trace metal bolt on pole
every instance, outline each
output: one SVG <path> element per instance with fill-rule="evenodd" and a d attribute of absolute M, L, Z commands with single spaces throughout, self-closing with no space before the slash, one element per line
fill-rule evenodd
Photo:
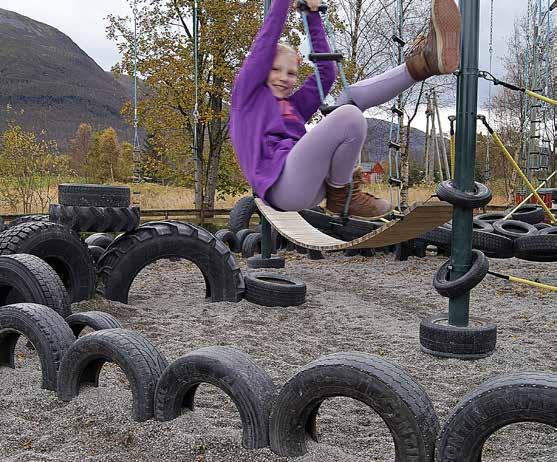
<path fill-rule="evenodd" d="M 459 0 L 462 20 L 461 66 L 458 78 L 457 97 L 456 165 L 454 182 L 457 188 L 463 191 L 474 192 L 474 179 L 476 148 L 477 107 L 478 87 L 479 26 L 480 12 L 480 0 Z M 466 273 L 471 267 L 472 253 L 473 209 L 455 206 L 453 215 L 452 252 L 452 263 L 451 280 L 457 279 Z M 449 324 L 458 327 L 468 327 L 469 319 L 470 292 L 449 300 Z"/>

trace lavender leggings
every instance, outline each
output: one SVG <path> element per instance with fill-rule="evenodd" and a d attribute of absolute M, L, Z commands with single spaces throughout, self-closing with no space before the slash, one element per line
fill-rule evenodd
<path fill-rule="evenodd" d="M 385 103 L 412 86 L 415 82 L 409 74 L 405 64 L 377 76 L 358 82 L 350 86 L 350 97 L 357 106 L 347 105 L 336 110 L 320 122 L 298 141 L 288 156 L 282 173 L 278 180 L 267 192 L 267 198 L 273 206 L 286 211 L 295 211 L 313 207 L 321 202 L 325 196 L 325 181 L 334 186 L 343 186 L 351 181 L 353 170 L 359 159 L 361 151 L 367 135 L 367 123 L 362 113 L 366 109 Z M 349 103 L 350 98 L 343 92 L 336 101 L 336 105 Z"/>

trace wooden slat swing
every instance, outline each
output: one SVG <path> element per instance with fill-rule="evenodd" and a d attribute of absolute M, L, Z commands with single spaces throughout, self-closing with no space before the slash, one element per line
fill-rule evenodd
<path fill-rule="evenodd" d="M 325 251 L 383 247 L 413 239 L 449 221 L 452 217 L 453 208 L 451 204 L 434 199 L 426 202 L 415 203 L 396 219 L 388 222 L 381 227 L 356 239 L 346 242 L 327 235 L 312 226 L 297 212 L 280 212 L 265 204 L 260 198 L 256 198 L 255 203 L 263 215 L 280 234 L 295 244 L 304 248 Z"/>

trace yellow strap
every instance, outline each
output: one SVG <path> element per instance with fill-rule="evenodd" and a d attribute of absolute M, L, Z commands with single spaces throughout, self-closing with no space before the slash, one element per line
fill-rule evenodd
<path fill-rule="evenodd" d="M 456 153 L 456 142 L 455 137 L 453 134 L 450 139 L 450 143 L 451 171 L 451 178 L 455 179 L 455 173 Z"/>
<path fill-rule="evenodd" d="M 509 276 L 509 281 L 521 283 L 540 288 L 555 292 L 557 292 L 557 286 L 552 286 L 545 284 L 532 281 L 512 276 Z"/>
<path fill-rule="evenodd" d="M 557 224 L 557 220 L 549 208 L 545 203 L 527 177 L 522 171 L 517 163 L 513 157 L 507 149 L 497 134 L 493 131 L 492 136 L 497 144 L 502 150 L 505 155 L 511 163 L 516 172 L 517 172 L 542 207 L 553 224 Z"/>
<path fill-rule="evenodd" d="M 525 93 L 530 96 L 535 98 L 553 105 L 557 105 L 557 100 L 552 99 L 534 92 L 530 90 L 525 90 Z"/>

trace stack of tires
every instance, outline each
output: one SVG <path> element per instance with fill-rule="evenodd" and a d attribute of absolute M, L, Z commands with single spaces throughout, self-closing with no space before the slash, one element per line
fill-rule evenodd
<path fill-rule="evenodd" d="M 140 208 L 131 204 L 129 187 L 117 186 L 94 185 L 80 184 L 59 184 L 59 204 L 51 204 L 49 208 L 49 217 L 50 221 L 61 224 L 77 232 L 125 232 L 132 231 L 139 226 L 140 216 Z"/>
<path fill-rule="evenodd" d="M 473 248 L 481 251 L 490 258 L 510 258 L 514 257 L 530 261 L 547 262 L 557 261 L 557 227 L 544 223 L 545 215 L 543 208 L 529 204 L 521 207 L 508 219 L 504 219 L 510 211 L 484 213 L 474 217 L 472 239 Z M 430 245 L 435 245 L 442 253 L 450 253 L 452 226 L 450 222 L 420 236 L 418 241 Z"/>

